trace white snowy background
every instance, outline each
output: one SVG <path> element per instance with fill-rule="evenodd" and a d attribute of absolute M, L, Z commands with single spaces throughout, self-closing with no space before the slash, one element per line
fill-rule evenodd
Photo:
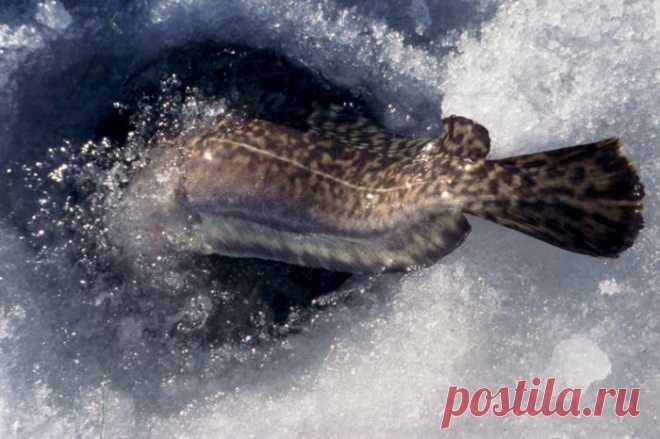
<path fill-rule="evenodd" d="M 31 120 L 18 108 L 50 106 L 47 79 L 93 54 L 104 69 L 113 69 L 110 53 L 146 58 L 160 49 L 193 41 L 218 40 L 276 49 L 346 87 L 367 87 L 390 128 L 420 133 L 437 123 L 441 114 L 462 114 L 488 126 L 494 143 L 492 155 L 500 157 L 616 136 L 623 137 L 627 152 L 638 165 L 647 190 L 646 226 L 635 246 L 618 260 L 597 260 L 570 254 L 471 217 L 474 232 L 459 250 L 431 268 L 407 275 L 355 280 L 360 300 L 324 309 L 298 334 L 289 336 L 266 356 L 249 356 L 230 372 L 207 366 L 245 353 L 220 351 L 152 351 L 140 338 L 141 321 L 132 313 L 116 315 L 112 323 L 95 320 L 96 307 L 64 300 L 34 275 L 29 251 L 11 224 L 0 222 L 0 437 L 5 438 L 170 438 L 400 438 L 407 437 L 660 438 L 660 214 L 658 209 L 660 176 L 660 2 L 656 0 L 459 0 L 275 1 L 263 0 L 11 1 L 0 2 L 0 171 L 17 154 L 56 146 L 58 125 L 49 120 Z M 476 387 L 514 385 L 517 379 L 550 375 L 565 383 L 587 387 L 641 387 L 640 416 L 618 418 L 607 412 L 602 418 L 463 417 L 454 419 L 450 432 L 438 427 L 449 385 Z M 78 105 L 55 110 L 75 125 L 76 112 L 93 112 L 105 84 L 81 83 Z M 181 367 L 155 382 L 144 368 L 137 377 L 126 354 Z M 117 359 L 133 383 L 112 382 L 103 366 Z"/>

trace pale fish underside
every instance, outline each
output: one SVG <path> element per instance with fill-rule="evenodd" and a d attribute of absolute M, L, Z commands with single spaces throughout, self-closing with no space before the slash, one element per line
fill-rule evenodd
<path fill-rule="evenodd" d="M 621 144 L 617 139 L 503 160 L 486 160 L 491 143 L 486 129 L 468 119 L 453 116 L 445 120 L 442 138 L 407 139 L 391 134 L 345 105 L 318 106 L 307 118 L 307 129 L 292 128 L 256 118 L 233 122 L 223 119 L 214 126 L 163 145 L 163 157 L 175 153 L 180 177 L 172 217 L 186 219 L 168 224 L 170 236 L 180 249 L 202 253 L 276 260 L 293 264 L 357 273 L 408 270 L 430 265 L 458 247 L 471 230 L 464 213 L 475 214 L 569 250 L 595 256 L 616 256 L 632 244 L 642 224 L 643 189 L 634 169 L 621 153 Z M 149 175 L 168 162 L 155 160 Z"/>

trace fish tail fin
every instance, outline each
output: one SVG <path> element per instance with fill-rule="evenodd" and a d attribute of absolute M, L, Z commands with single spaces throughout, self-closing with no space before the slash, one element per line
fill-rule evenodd
<path fill-rule="evenodd" d="M 487 162 L 490 181 L 477 201 L 466 205 L 466 213 L 471 213 L 570 251 L 600 257 L 616 257 L 632 245 L 643 226 L 643 208 L 644 188 L 634 167 L 622 152 L 622 144 L 619 139 L 611 138 L 599 142 Z"/>

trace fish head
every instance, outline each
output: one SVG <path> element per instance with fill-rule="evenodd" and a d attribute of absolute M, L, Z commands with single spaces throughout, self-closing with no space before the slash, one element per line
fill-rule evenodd
<path fill-rule="evenodd" d="M 140 165 L 117 205 L 109 209 L 106 218 L 112 241 L 129 253 L 141 254 L 150 253 L 161 253 L 172 249 L 181 250 L 189 239 L 190 232 L 195 220 L 194 212 L 190 209 L 185 196 L 181 190 L 182 175 L 177 150 L 169 145 L 162 145 L 150 151 Z"/>

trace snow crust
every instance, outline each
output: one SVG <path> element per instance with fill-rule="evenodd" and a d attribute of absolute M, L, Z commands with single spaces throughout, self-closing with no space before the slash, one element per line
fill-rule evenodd
<path fill-rule="evenodd" d="M 26 241 L 28 217 L 10 218 L 6 206 L 23 206 L 28 196 L 11 176 L 2 196 L 0 231 L 0 438 L 112 437 L 247 438 L 441 437 L 440 417 L 449 385 L 497 388 L 536 376 L 557 375 L 564 383 L 589 387 L 588 395 L 600 387 L 641 387 L 640 416 L 619 419 L 607 411 L 602 418 L 460 417 L 452 423 L 451 437 L 534 437 L 657 438 L 660 434 L 660 250 L 659 202 L 660 172 L 660 7 L 657 0 L 595 0 L 367 1 L 245 0 L 237 1 L 179 0 L 83 2 L 10 2 L 0 8 L 0 173 L 17 172 L 11 160 L 44 159 L 49 148 L 66 148 L 72 132 L 91 138 L 89 115 L 96 113 L 110 92 L 100 78 L 123 74 L 114 60 L 129 54 L 137 64 L 163 48 L 208 39 L 279 50 L 338 84 L 362 91 L 390 129 L 418 134 L 438 132 L 441 115 L 458 114 L 476 119 L 490 129 L 494 156 L 502 157 L 619 135 L 639 168 L 647 190 L 646 227 L 636 245 L 618 260 L 596 260 L 567 253 L 471 217 L 473 232 L 464 246 L 438 264 L 418 273 L 353 279 L 294 334 L 260 345 L 229 346 L 181 345 L 149 335 L 149 329 L 184 318 L 204 326 L 211 294 L 232 294 L 231 290 L 216 292 L 207 275 L 155 269 L 169 294 L 146 298 L 129 285 L 112 289 L 102 273 L 90 280 L 63 255 L 43 247 L 40 259 Z M 59 95 L 59 82 L 78 69 L 87 69 L 89 79 L 77 85 L 76 96 Z"/>

